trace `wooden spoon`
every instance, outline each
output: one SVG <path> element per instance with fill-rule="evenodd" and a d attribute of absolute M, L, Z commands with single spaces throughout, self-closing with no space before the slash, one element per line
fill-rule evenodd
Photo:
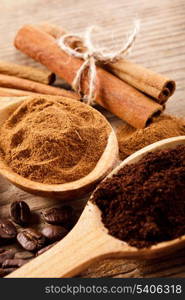
<path fill-rule="evenodd" d="M 62 199 L 68 199 L 73 197 L 77 198 L 83 195 L 93 189 L 96 183 L 106 176 L 114 167 L 118 158 L 118 148 L 117 139 L 113 130 L 109 123 L 105 120 L 105 121 L 110 128 L 110 132 L 105 150 L 98 162 L 95 168 L 86 176 L 78 180 L 64 184 L 45 184 L 29 180 L 23 177 L 12 171 L 12 169 L 8 167 L 5 161 L 0 158 L 0 174 L 17 186 L 22 189 L 32 193 L 44 196 L 51 197 L 59 197 Z M 17 109 L 23 101 L 33 98 L 31 97 L 25 97 L 3 98 L 3 96 L 0 100 L 0 127 L 4 123 L 13 112 L 13 111 Z M 61 98 L 60 96 L 55 98 Z M 70 98 L 69 101 L 73 101 Z"/>
<path fill-rule="evenodd" d="M 89 200 L 78 222 L 69 234 L 48 251 L 34 259 L 30 262 L 9 275 L 6 277 L 50 277 L 71 277 L 79 273 L 95 260 L 101 259 L 107 257 L 142 258 L 151 258 L 171 253 L 181 248 L 185 245 L 185 235 L 170 241 L 159 243 L 149 248 L 138 249 L 129 245 L 125 242 L 119 240 L 109 235 L 107 230 L 101 222 L 101 213 L 98 207 Z M 181 136 L 161 141 L 148 146 L 132 155 L 120 164 L 108 177 L 110 177 L 118 172 L 120 168 L 128 164 L 134 163 L 141 159 L 147 152 L 168 148 L 173 148 L 180 144 L 185 144 L 185 136 Z"/>

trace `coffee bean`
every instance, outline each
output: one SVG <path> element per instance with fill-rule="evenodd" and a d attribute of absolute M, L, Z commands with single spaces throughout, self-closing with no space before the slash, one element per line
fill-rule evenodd
<path fill-rule="evenodd" d="M 49 245 L 39 250 L 36 254 L 36 256 L 38 256 L 42 254 L 51 248 L 58 243 L 56 242 L 54 243 Z"/>
<path fill-rule="evenodd" d="M 42 229 L 41 234 L 42 232 L 43 236 L 45 236 L 48 241 L 53 242 L 57 241 L 63 238 L 68 232 L 64 227 L 55 225 L 47 225 Z"/>
<path fill-rule="evenodd" d="M 31 260 L 27 259 L 7 259 L 3 262 L 2 267 L 3 268 L 16 268 L 20 267 Z"/>
<path fill-rule="evenodd" d="M 20 225 L 24 225 L 28 224 L 30 219 L 31 215 L 30 209 L 27 203 L 23 201 L 16 201 L 12 203 L 10 209 L 10 213 L 12 220 L 16 223 Z"/>
<path fill-rule="evenodd" d="M 1 252 L 0 257 L 0 265 L 2 265 L 5 260 L 8 259 L 12 259 L 13 258 L 15 254 L 15 250 L 9 249 L 11 250 L 5 250 L 5 248 L 3 252 Z"/>
<path fill-rule="evenodd" d="M 21 252 L 16 252 L 14 258 L 17 259 L 29 259 L 34 258 L 35 255 L 31 252 L 27 251 L 19 251 Z"/>
<path fill-rule="evenodd" d="M 17 269 L 15 268 L 8 268 L 4 269 L 0 268 L 0 278 L 1 278 L 11 273 Z"/>
<path fill-rule="evenodd" d="M 35 251 L 43 247 L 45 243 L 45 237 L 40 233 L 33 229 L 27 228 L 29 229 L 22 230 L 22 231 L 18 233 L 17 238 L 18 241 L 23 248 L 29 251 Z"/>
<path fill-rule="evenodd" d="M 16 227 L 14 226 L 12 222 L 7 219 L 0 219 L 0 243 L 4 243 L 3 244 L 10 240 L 14 239 L 16 237 L 17 233 Z"/>
<path fill-rule="evenodd" d="M 62 208 L 50 208 L 43 211 L 42 212 L 43 219 L 48 223 L 55 225 L 64 225 L 70 222 L 73 214 L 73 211 L 71 207 L 67 206 L 63 206 Z"/>

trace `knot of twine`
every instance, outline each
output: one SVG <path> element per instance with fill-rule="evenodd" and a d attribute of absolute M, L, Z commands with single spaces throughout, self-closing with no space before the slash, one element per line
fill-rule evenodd
<path fill-rule="evenodd" d="M 62 50 L 63 50 L 68 54 L 77 58 L 83 59 L 84 61 L 81 66 L 78 70 L 76 75 L 72 83 L 73 89 L 78 92 L 82 99 L 86 104 L 93 105 L 96 103 L 94 101 L 96 97 L 96 65 L 99 63 L 105 64 L 112 63 L 116 62 L 124 56 L 126 56 L 131 49 L 133 45 L 139 30 L 140 24 L 139 20 L 136 20 L 134 24 L 134 28 L 131 34 L 129 35 L 127 40 L 119 50 L 114 52 L 106 52 L 104 48 L 98 48 L 93 45 L 92 38 L 92 32 L 98 27 L 94 26 L 88 27 L 85 32 L 83 37 L 73 34 L 66 34 L 60 37 L 58 41 L 58 44 Z M 88 94 L 83 94 L 82 89 L 82 78 L 83 74 L 88 67 Z M 71 39 L 80 44 L 81 46 L 74 49 L 72 46 Z M 83 52 L 81 51 L 83 46 Z"/>

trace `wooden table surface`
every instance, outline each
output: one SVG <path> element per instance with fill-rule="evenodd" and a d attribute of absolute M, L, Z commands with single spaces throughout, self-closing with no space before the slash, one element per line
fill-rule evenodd
<path fill-rule="evenodd" d="M 128 30 L 132 29 L 132 23 L 135 17 L 141 19 L 141 29 L 138 37 L 130 55 L 131 60 L 150 68 L 155 71 L 165 74 L 175 80 L 177 84 L 177 89 L 174 95 L 168 102 L 166 109 L 167 112 L 178 116 L 185 116 L 185 15 L 185 0 L 157 0 L 153 1 L 143 0 L 119 0 L 115 1 L 99 0 L 29 0 L 0 0 L 0 59 L 12 61 L 29 65 L 37 65 L 37 64 L 13 48 L 13 40 L 16 32 L 24 23 L 33 23 L 50 22 L 59 25 L 71 31 L 79 33 L 83 31 L 86 27 L 93 24 L 102 26 L 102 31 L 98 34 L 97 38 L 103 41 L 104 45 L 110 48 L 114 45 L 119 47 L 125 37 Z M 95 264 L 79 276 L 88 277 L 185 277 L 185 249 L 172 256 L 150 261 L 134 261 L 119 259 L 107 259 Z M 54 199 L 48 199 L 32 196 L 18 189 L 0 177 L 0 216 L 8 216 L 9 202 L 20 199 L 26 200 L 34 211 L 38 212 L 42 208 L 56 205 L 60 207 L 61 201 Z M 76 201 L 73 198 L 70 202 L 79 214 L 83 208 L 84 200 Z"/>

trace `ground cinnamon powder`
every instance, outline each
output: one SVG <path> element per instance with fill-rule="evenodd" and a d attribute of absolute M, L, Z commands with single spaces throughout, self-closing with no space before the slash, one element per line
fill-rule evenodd
<path fill-rule="evenodd" d="M 179 146 L 175 149 L 161 150 L 148 154 L 137 163 L 125 166 L 112 178 L 107 179 L 101 183 L 96 191 L 92 200 L 98 205 L 102 213 L 102 220 L 111 235 L 121 240 L 126 241 L 131 245 L 139 248 L 148 247 L 159 242 L 173 239 L 185 234 L 185 146 Z"/>
<path fill-rule="evenodd" d="M 104 117 L 99 112 L 88 106 L 78 101 L 62 98 L 59 100 L 52 100 L 52 97 L 42 98 L 36 97 L 24 102 L 10 117 L 4 124 L 0 131 L 0 144 L 1 154 L 9 167 L 19 174 L 26 178 L 43 183 L 53 184 L 70 182 L 81 178 L 89 173 L 93 170 L 105 149 L 110 128 Z"/>
<path fill-rule="evenodd" d="M 127 124 L 123 124 L 118 127 L 116 131 L 117 136 L 119 145 L 120 158 L 123 160 L 130 155 L 140 149 L 146 146 L 163 139 L 172 137 L 176 136 L 185 135 L 185 120 L 168 115 L 162 115 L 155 118 L 153 122 L 147 127 L 143 129 L 136 129 Z"/>

